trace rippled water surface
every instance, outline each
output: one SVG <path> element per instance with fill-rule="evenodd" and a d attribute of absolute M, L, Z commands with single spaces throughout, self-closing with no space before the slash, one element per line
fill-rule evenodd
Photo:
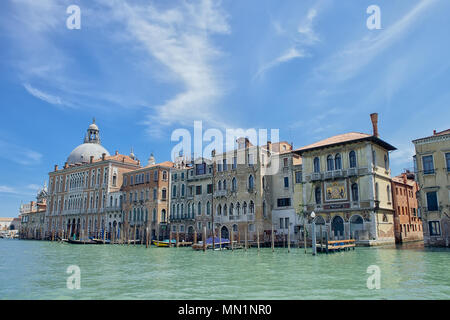
<path fill-rule="evenodd" d="M 282 248 L 276 248 L 274 254 L 270 248 L 249 250 L 196 252 L 189 248 L 145 248 L 145 246 L 75 245 L 53 242 L 0 239 L 0 299 L 450 299 L 450 249 L 425 249 L 419 244 L 373 248 L 358 248 L 354 251 L 314 256 L 304 253 L 304 249 L 291 248 L 291 253 Z M 81 290 L 69 290 L 66 285 L 67 277 L 66 270 L 69 265 L 78 265 L 81 270 Z M 367 268 L 371 265 L 378 265 L 381 271 L 381 290 L 367 290 Z"/>

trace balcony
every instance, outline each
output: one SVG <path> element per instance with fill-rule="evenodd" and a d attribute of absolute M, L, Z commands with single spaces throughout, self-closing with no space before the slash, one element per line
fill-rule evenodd
<path fill-rule="evenodd" d="M 355 166 L 354 168 L 348 168 L 347 171 L 347 176 L 356 176 L 358 174 L 358 170 Z"/>
<path fill-rule="evenodd" d="M 333 171 L 326 171 L 324 174 L 324 179 L 332 179 L 333 177 Z"/>
<path fill-rule="evenodd" d="M 314 181 L 321 180 L 321 173 L 319 172 L 315 172 L 311 174 L 311 180 Z"/>
<path fill-rule="evenodd" d="M 227 190 L 218 190 L 214 192 L 214 196 L 217 197 L 225 197 L 227 194 Z"/>
<path fill-rule="evenodd" d="M 343 170 L 341 169 L 337 170 L 332 171 L 332 174 L 333 178 L 343 177 L 344 173 L 343 175 Z"/>

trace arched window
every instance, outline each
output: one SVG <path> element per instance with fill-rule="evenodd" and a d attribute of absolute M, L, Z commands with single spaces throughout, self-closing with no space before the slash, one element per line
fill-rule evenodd
<path fill-rule="evenodd" d="M 225 204 L 223 208 L 223 215 L 226 216 L 227 216 L 227 205 Z"/>
<path fill-rule="evenodd" d="M 232 191 L 237 191 L 237 187 L 236 178 L 233 177 L 232 182 Z"/>
<path fill-rule="evenodd" d="M 173 188 L 172 194 L 172 198 L 176 197 L 176 185 L 174 185 Z"/>
<path fill-rule="evenodd" d="M 387 187 L 387 196 L 388 202 L 391 202 L 391 192 L 389 184 Z"/>
<path fill-rule="evenodd" d="M 335 169 L 338 170 L 342 169 L 341 155 L 339 153 L 335 155 Z"/>
<path fill-rule="evenodd" d="M 219 204 L 217 208 L 217 214 L 220 215 L 221 215 L 222 211 L 222 206 Z"/>
<path fill-rule="evenodd" d="M 180 213 L 182 218 L 184 217 L 184 204 L 181 204 L 181 209 Z"/>
<path fill-rule="evenodd" d="M 226 180 L 223 180 L 223 189 L 226 190 L 227 189 L 227 185 Z"/>
<path fill-rule="evenodd" d="M 245 201 L 243 204 L 243 214 L 246 215 L 247 213 L 247 204 Z"/>
<path fill-rule="evenodd" d="M 162 191 L 162 199 L 165 200 L 167 195 L 166 194 L 167 192 L 165 188 L 163 188 Z M 156 189 L 155 192 L 156 194 Z"/>
<path fill-rule="evenodd" d="M 248 186 L 251 191 L 254 187 L 254 180 L 253 175 L 250 175 L 248 179 Z"/>
<path fill-rule="evenodd" d="M 166 211 L 164 208 L 161 212 L 161 221 L 164 222 L 166 221 Z"/>
<path fill-rule="evenodd" d="M 240 215 L 240 203 L 238 202 L 236 206 L 236 215 Z"/>
<path fill-rule="evenodd" d="M 211 206 L 209 200 L 206 205 L 206 211 L 207 215 L 210 215 L 211 213 Z"/>
<path fill-rule="evenodd" d="M 328 155 L 327 158 L 327 171 L 333 171 L 334 169 L 334 164 L 333 157 L 330 155 Z"/>
<path fill-rule="evenodd" d="M 221 190 L 222 188 L 222 183 L 219 179 L 218 184 L 218 190 Z"/>
<path fill-rule="evenodd" d="M 234 207 L 233 203 L 231 203 L 229 209 L 229 214 L 231 217 L 234 213 L 233 210 L 234 212 Z"/>
<path fill-rule="evenodd" d="M 353 151 L 350 151 L 349 156 L 349 167 L 352 168 L 356 168 L 357 164 L 356 159 L 356 155 L 355 151 L 351 150 Z"/>
<path fill-rule="evenodd" d="M 197 214 L 200 215 L 201 215 L 202 212 L 201 207 L 201 202 L 198 202 L 197 208 L 198 210 Z"/>
<path fill-rule="evenodd" d="M 314 171 L 315 173 L 319 173 L 320 171 L 320 161 L 318 157 L 315 157 L 314 160 Z"/>
<path fill-rule="evenodd" d="M 385 169 L 387 170 L 389 169 L 389 165 L 388 156 L 387 154 L 384 155 L 384 159 Z"/>
<path fill-rule="evenodd" d="M 163 175 L 162 176 L 163 180 L 167 180 L 167 171 L 163 171 Z"/>
<path fill-rule="evenodd" d="M 354 182 L 351 186 L 352 198 L 353 201 L 359 201 L 358 185 L 355 183 Z"/>
<path fill-rule="evenodd" d="M 316 187 L 315 190 L 315 198 L 316 204 L 320 204 L 321 202 L 321 191 L 320 187 Z"/>
<path fill-rule="evenodd" d="M 171 215 L 173 219 L 175 216 L 176 210 L 175 209 L 176 207 L 174 203 L 172 206 L 172 210 Z"/>
<path fill-rule="evenodd" d="M 176 213 L 176 218 L 178 219 L 179 218 L 180 210 L 180 206 L 181 205 L 177 204 Z"/>
<path fill-rule="evenodd" d="M 250 201 L 249 209 L 249 213 L 252 214 L 254 214 L 254 202 L 252 201 Z"/>

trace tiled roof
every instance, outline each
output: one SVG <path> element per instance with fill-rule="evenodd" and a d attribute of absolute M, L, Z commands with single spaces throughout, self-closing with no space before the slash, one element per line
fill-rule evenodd
<path fill-rule="evenodd" d="M 363 133 L 355 132 L 351 132 L 343 134 L 337 135 L 317 142 L 298 149 L 294 150 L 294 152 L 299 154 L 305 151 L 319 148 L 351 142 L 363 140 L 371 140 L 383 146 L 389 150 L 396 150 L 396 148 L 387 143 L 375 136 Z"/>
<path fill-rule="evenodd" d="M 436 136 L 450 134 L 450 129 L 445 130 L 440 132 L 436 132 L 435 134 L 432 135 Z"/>

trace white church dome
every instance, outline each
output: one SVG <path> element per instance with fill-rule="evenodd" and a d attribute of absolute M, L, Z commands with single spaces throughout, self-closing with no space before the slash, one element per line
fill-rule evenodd
<path fill-rule="evenodd" d="M 68 164 L 72 164 L 84 162 L 89 162 L 92 155 L 95 160 L 101 159 L 103 154 L 106 154 L 106 156 L 110 156 L 109 152 L 100 144 L 99 130 L 96 124 L 95 125 L 95 118 L 93 122 L 89 127 L 85 136 L 84 143 L 75 148 L 70 154 L 67 160 Z"/>

